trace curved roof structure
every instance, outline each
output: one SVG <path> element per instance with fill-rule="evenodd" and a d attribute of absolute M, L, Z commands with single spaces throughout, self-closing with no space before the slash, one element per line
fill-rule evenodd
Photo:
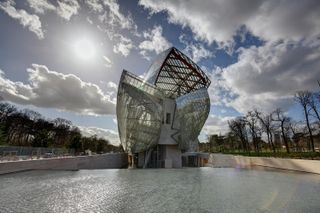
<path fill-rule="evenodd" d="M 160 54 L 152 64 L 147 72 L 146 77 L 146 81 L 157 86 L 166 92 L 166 94 L 172 97 L 178 97 L 180 96 L 202 88 L 208 88 L 211 82 L 204 72 L 190 59 L 176 48 L 172 47 Z"/>
<path fill-rule="evenodd" d="M 148 150 L 158 144 L 177 144 L 181 150 L 194 150 L 198 144 L 198 136 L 208 116 L 210 108 L 210 101 L 207 89 L 211 83 L 209 79 L 201 69 L 190 59 L 174 47 L 172 47 L 159 55 L 147 71 L 144 79 L 134 75 L 127 71 L 123 71 L 119 84 L 117 100 L 117 114 L 119 134 L 121 142 L 125 150 L 131 153 L 137 153 Z"/>

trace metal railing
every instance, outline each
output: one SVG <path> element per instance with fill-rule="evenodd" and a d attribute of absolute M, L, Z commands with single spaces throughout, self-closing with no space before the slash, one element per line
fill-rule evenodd
<path fill-rule="evenodd" d="M 12 146 L 0 146 L 0 161 L 11 161 L 28 160 L 46 158 L 59 158 L 63 157 L 74 156 L 75 153 L 73 149 L 56 148 L 34 147 Z"/>

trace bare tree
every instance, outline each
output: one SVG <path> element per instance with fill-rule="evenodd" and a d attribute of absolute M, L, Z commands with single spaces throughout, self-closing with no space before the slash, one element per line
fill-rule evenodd
<path fill-rule="evenodd" d="M 68 140 L 69 133 L 71 128 L 72 122 L 66 119 L 62 118 L 57 118 L 53 120 L 54 125 L 55 139 L 55 145 L 60 146 L 64 143 L 63 142 Z"/>
<path fill-rule="evenodd" d="M 250 134 L 251 136 L 252 142 L 256 153 L 260 151 L 259 141 L 260 135 L 260 129 L 258 125 L 258 119 L 255 112 L 253 111 L 249 111 L 246 115 L 245 120 L 246 118 L 246 124 L 248 125 Z"/>
<path fill-rule="evenodd" d="M 268 143 L 271 147 L 271 148 L 274 153 L 276 152 L 276 148 L 274 143 L 273 140 L 273 134 L 275 127 L 273 123 L 272 116 L 272 114 L 264 115 L 260 112 L 257 110 L 255 110 L 255 113 L 260 122 L 262 129 L 267 135 L 267 139 Z"/>
<path fill-rule="evenodd" d="M 23 113 L 33 121 L 38 121 L 36 120 L 42 119 L 42 115 L 39 113 L 35 111 L 29 109 L 26 109 L 22 110 L 22 112 Z"/>
<path fill-rule="evenodd" d="M 8 103 L 2 102 L 0 104 L 0 122 L 4 122 L 8 117 L 8 116 L 17 112 L 17 108 L 14 106 Z"/>
<path fill-rule="evenodd" d="M 7 145 L 29 146 L 44 147 L 62 147 L 75 149 L 77 152 L 84 151 L 84 149 L 89 142 L 91 151 L 98 152 L 119 151 L 123 148 L 113 146 L 107 140 L 96 137 L 85 137 L 81 135 L 80 129 L 72 125 L 71 121 L 62 118 L 58 118 L 52 121 L 47 120 L 39 113 L 28 109 L 18 110 L 12 105 L 8 103 L 2 102 L 0 96 L 0 143 Z"/>
<path fill-rule="evenodd" d="M 300 143 L 300 141 L 304 136 L 305 135 L 303 130 L 301 128 L 301 122 L 296 121 L 292 121 L 289 123 L 289 127 L 292 133 L 292 139 L 295 145 L 296 152 L 297 151 L 302 151 L 302 147 Z"/>
<path fill-rule="evenodd" d="M 228 124 L 230 129 L 232 133 L 240 139 L 242 146 L 242 147 L 244 151 L 248 151 L 250 150 L 248 144 L 248 139 L 246 125 L 246 121 L 244 117 L 239 117 L 233 120 L 229 121 L 228 120 Z"/>
<path fill-rule="evenodd" d="M 284 113 L 281 109 L 277 108 L 273 113 L 273 117 L 272 120 L 279 122 L 280 126 L 281 133 L 283 140 L 284 144 L 286 148 L 287 153 L 290 153 L 290 150 L 288 142 L 288 132 L 287 132 L 290 121 L 290 118 L 284 115 Z"/>
<path fill-rule="evenodd" d="M 318 110 L 318 106 L 317 99 L 319 95 L 315 93 L 313 93 L 310 98 L 308 103 L 311 109 L 313 110 L 314 114 L 318 121 L 319 126 L 320 124 L 320 114 Z"/>
<path fill-rule="evenodd" d="M 308 107 L 310 102 L 311 102 L 311 98 L 312 94 L 308 91 L 298 91 L 295 95 L 295 99 L 302 107 L 304 112 L 306 124 L 308 129 L 311 145 L 311 147 L 309 147 L 313 152 L 315 151 L 314 147 L 314 143 L 312 131 L 310 124 L 309 118 L 310 110 L 312 110 Z"/>

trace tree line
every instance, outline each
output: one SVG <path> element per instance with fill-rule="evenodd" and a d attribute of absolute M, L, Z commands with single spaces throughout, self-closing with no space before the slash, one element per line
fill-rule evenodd
<path fill-rule="evenodd" d="M 294 95 L 294 99 L 299 105 L 303 114 L 304 119 L 300 121 L 293 120 L 285 111 L 279 108 L 270 113 L 265 113 L 256 109 L 247 112 L 244 116 L 240 116 L 228 121 L 229 131 L 226 135 L 212 135 L 208 136 L 208 142 L 200 145 L 200 151 L 219 152 L 252 152 L 256 153 L 267 152 L 271 152 L 275 153 L 285 151 L 286 153 L 295 152 L 314 152 L 319 151 L 320 143 L 320 113 L 319 109 L 320 101 L 320 93 L 314 93 L 307 91 L 299 91 Z"/>
<path fill-rule="evenodd" d="M 28 109 L 18 110 L 14 105 L 1 101 L 0 104 L 0 145 L 19 146 L 46 147 L 74 149 L 76 153 L 80 153 L 86 150 L 90 150 L 97 153 L 114 152 L 119 152 L 123 151 L 122 146 L 114 146 L 107 139 L 100 138 L 95 135 L 88 137 L 82 135 L 79 128 L 73 125 L 71 121 L 63 118 L 58 118 L 51 120 L 46 119 L 38 112 Z"/>

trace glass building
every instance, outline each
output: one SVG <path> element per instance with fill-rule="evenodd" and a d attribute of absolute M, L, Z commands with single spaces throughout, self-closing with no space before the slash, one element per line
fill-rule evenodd
<path fill-rule="evenodd" d="M 204 72 L 190 59 L 174 47 L 172 47 L 158 55 L 145 74 L 143 79 L 134 75 L 128 71 L 124 70 L 121 77 L 118 90 L 117 103 L 117 114 L 119 134 L 121 142 L 125 150 L 129 155 L 129 160 L 132 165 L 145 168 L 149 167 L 154 168 L 180 168 L 182 165 L 182 153 L 196 151 L 198 146 L 198 137 L 203 126 L 208 116 L 210 108 L 210 101 L 207 89 L 211 82 Z"/>

